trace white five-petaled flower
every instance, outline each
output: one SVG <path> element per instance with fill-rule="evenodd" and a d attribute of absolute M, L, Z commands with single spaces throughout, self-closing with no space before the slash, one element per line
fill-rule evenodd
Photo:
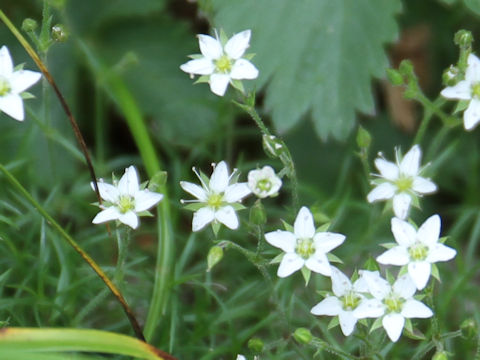
<path fill-rule="evenodd" d="M 470 101 L 468 107 L 464 113 L 463 117 L 465 130 L 472 130 L 480 121 L 480 59 L 471 53 L 467 59 L 468 64 L 465 75 L 465 79 L 460 81 L 454 86 L 447 87 L 441 91 L 441 95 L 449 99 L 468 100 Z"/>
<path fill-rule="evenodd" d="M 104 182 L 102 180 L 97 183 L 101 198 L 106 202 L 100 206 L 103 210 L 95 216 L 92 222 L 95 224 L 106 222 L 112 220 L 118 220 L 134 229 L 138 227 L 139 222 L 138 217 L 138 213 L 146 211 L 163 199 L 163 195 L 158 193 L 147 190 L 140 190 L 139 185 L 139 181 L 137 172 L 134 166 L 127 167 L 124 174 L 115 186 Z M 90 185 L 94 188 L 93 181 Z"/>
<path fill-rule="evenodd" d="M 396 218 L 392 218 L 391 223 L 392 232 L 398 245 L 388 250 L 378 257 L 377 261 L 382 264 L 386 264 L 402 266 L 408 265 L 408 272 L 418 290 L 422 290 L 426 285 L 431 273 L 431 264 L 440 261 L 448 261 L 457 255 L 455 250 L 438 242 L 440 233 L 441 221 L 439 215 L 433 215 L 425 221 L 417 231 L 411 224 Z"/>
<path fill-rule="evenodd" d="M 218 35 L 214 38 L 208 35 L 198 35 L 200 51 L 204 57 L 195 58 L 180 66 L 181 70 L 192 75 L 194 74 L 198 75 L 207 76 L 211 91 L 216 95 L 223 96 L 225 93 L 229 83 L 233 80 L 254 79 L 258 77 L 258 70 L 251 62 L 242 57 L 249 46 L 251 31 L 246 30 L 232 36 L 224 45 L 218 38 Z"/>
<path fill-rule="evenodd" d="M 0 110 L 18 121 L 24 121 L 24 108 L 21 93 L 36 83 L 41 77 L 41 73 L 27 70 L 14 70 L 13 63 L 8 49 L 5 45 L 0 48 Z"/>
<path fill-rule="evenodd" d="M 361 292 L 365 292 L 364 282 L 362 278 L 357 279 L 352 285 L 351 280 L 339 270 L 332 266 L 331 270 L 332 290 L 334 295 L 327 297 L 311 309 L 312 314 L 317 315 L 338 316 L 340 325 L 343 333 L 345 336 L 349 336 L 353 331 L 358 319 L 354 315 L 354 310 L 365 300 L 365 296 Z"/>
<path fill-rule="evenodd" d="M 358 318 L 377 318 L 382 317 L 382 324 L 392 342 L 396 342 L 399 338 L 402 332 L 405 322 L 405 318 L 427 318 L 433 315 L 431 309 L 421 302 L 413 298 L 416 290 L 416 286 L 408 274 L 399 277 L 392 286 L 385 279 L 381 278 L 378 272 L 364 271 L 359 272 L 367 284 L 369 292 L 373 297 L 362 302 L 354 311 L 354 316 Z"/>
<path fill-rule="evenodd" d="M 331 267 L 326 254 L 343 243 L 345 239 L 345 235 L 329 232 L 315 232 L 314 222 L 312 214 L 307 207 L 302 207 L 297 216 L 294 225 L 294 232 L 278 230 L 265 234 L 266 241 L 272 245 L 279 248 L 285 252 L 277 272 L 278 277 L 287 277 L 304 266 L 313 271 L 326 276 L 331 276 Z"/>
<path fill-rule="evenodd" d="M 265 166 L 261 169 L 251 170 L 248 174 L 248 185 L 251 190 L 257 197 L 261 198 L 265 198 L 269 196 L 273 196 L 277 194 L 279 190 L 282 185 L 282 181 L 275 173 L 272 167 L 268 166 Z"/>
<path fill-rule="evenodd" d="M 192 224 L 192 230 L 195 232 L 200 230 L 213 221 L 217 221 L 232 229 L 237 229 L 239 225 L 239 221 L 235 211 L 235 207 L 243 198 L 252 192 L 248 187 L 247 183 L 231 183 L 232 178 L 236 171 L 235 169 L 230 176 L 228 173 L 228 168 L 225 161 L 222 161 L 215 166 L 208 184 L 194 168 L 193 170 L 201 182 L 201 186 L 181 180 L 180 184 L 183 189 L 197 198 L 199 200 L 190 200 L 190 202 L 198 203 L 200 206 L 194 214 Z"/>
<path fill-rule="evenodd" d="M 421 150 L 419 146 L 415 144 L 402 159 L 398 147 L 396 150 L 396 164 L 385 160 L 381 155 L 375 161 L 375 165 L 380 173 L 379 178 L 372 181 L 376 186 L 367 196 L 367 200 L 370 202 L 381 200 L 393 199 L 393 209 L 396 216 L 401 219 L 407 218 L 408 212 L 413 198 L 420 195 L 433 193 L 437 190 L 437 186 L 430 180 L 419 175 L 422 171 L 420 167 L 421 154 Z"/>

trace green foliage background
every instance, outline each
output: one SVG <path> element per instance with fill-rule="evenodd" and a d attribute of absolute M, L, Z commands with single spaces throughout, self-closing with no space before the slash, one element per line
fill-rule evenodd
<path fill-rule="evenodd" d="M 300 185 L 300 203 L 312 207 L 318 224 L 332 219 L 332 230 L 346 234 L 347 242 L 334 253 L 344 261 L 343 269 L 348 275 L 382 250 L 377 244 L 391 241 L 389 212 L 365 202 L 369 186 L 356 154 L 355 131 L 359 122 L 373 134 L 370 163 L 379 150 L 392 160 L 394 145 L 407 151 L 414 137 L 393 125 L 379 81 L 389 65 L 388 49 L 402 31 L 416 24 L 427 24 L 432 35 L 428 46 L 428 71 L 433 80 L 426 92 L 436 98 L 441 88 L 441 71 L 457 58 L 452 36 L 459 28 L 467 28 L 480 40 L 480 10 L 475 1 L 323 0 L 206 0 L 195 2 L 172 0 L 65 0 L 52 2 L 53 23 L 63 23 L 69 32 L 68 41 L 51 46 L 47 63 L 75 114 L 86 137 L 99 176 L 109 179 L 113 171 L 119 176 L 127 165 L 135 164 L 146 179 L 135 141 L 129 132 L 111 78 L 117 78 L 141 108 L 157 150 L 167 171 L 175 238 L 174 267 L 168 286 L 170 298 L 151 343 L 181 359 L 234 359 L 237 353 L 254 354 L 246 348 L 248 339 L 259 336 L 266 344 L 263 359 L 313 358 L 314 349 L 296 344 L 290 336 L 299 325 L 347 351 L 358 351 L 358 339 L 344 338 L 338 328 L 328 329 L 328 319 L 312 317 L 308 311 L 322 299 L 315 291 L 329 289 L 331 281 L 316 275 L 306 288 L 300 274 L 281 280 L 275 278 L 276 266 L 268 268 L 274 281 L 270 285 L 243 255 L 230 249 L 221 263 L 206 274 L 206 255 L 214 237 L 209 230 L 191 235 L 191 213 L 181 210 L 179 199 L 186 197 L 178 185 L 178 180 L 194 180 L 191 165 L 210 173 L 210 162 L 224 159 L 244 172 L 269 162 L 262 151 L 260 133 L 231 103 L 232 91 L 224 99 L 211 94 L 206 84 L 195 85 L 179 68 L 198 47 L 195 33 L 210 33 L 210 25 L 223 28 L 229 34 L 252 28 L 251 52 L 260 71 L 259 80 L 244 84 L 259 95 L 258 105 L 269 126 L 284 137 L 296 163 Z M 95 328 L 131 334 L 127 320 L 109 292 L 84 263 L 7 183 L 0 177 L 0 321 L 9 326 L 51 326 Z M 37 99 L 26 101 L 27 120 L 21 124 L 0 113 L 0 160 L 107 271 L 112 274 L 116 255 L 115 243 L 104 228 L 90 225 L 96 210 L 87 171 L 67 121 L 50 89 L 45 83 L 32 89 Z M 448 244 L 458 250 L 456 261 L 439 266 L 443 282 L 437 286 L 435 307 L 441 331 L 455 331 L 466 317 L 479 321 L 478 244 L 480 237 L 479 130 L 468 133 L 456 128 L 440 143 L 436 136 L 441 127 L 438 121 L 424 140 L 424 162 L 434 161 L 429 172 L 441 191 L 422 201 L 422 211 L 414 210 L 413 217 L 420 224 L 431 214 L 439 213 L 443 220 L 442 234 L 450 236 Z M 155 219 L 144 219 L 131 244 L 127 267 L 127 284 L 122 290 L 143 323 L 147 314 L 155 272 L 156 240 Z M 268 217 L 267 232 L 280 227 L 280 218 L 292 223 L 296 215 L 287 187 L 281 197 L 266 201 Z M 33 0 L 1 0 L 0 8 L 20 27 L 25 16 L 41 20 L 42 2 Z M 413 358 L 423 350 L 405 336 L 399 343 L 382 349 L 384 358 Z M 223 231 L 220 235 L 253 250 L 257 247 L 253 229 L 247 227 L 248 211 L 242 215 L 242 232 Z M 35 66 L 5 27 L 0 25 L 0 43 L 8 46 L 16 63 L 24 62 L 29 70 Z M 476 340 L 457 338 L 446 344 L 456 359 L 470 359 L 475 352 Z M 279 252 L 266 245 L 262 254 L 272 259 Z M 315 359 L 330 359 L 329 354 L 318 353 Z M 421 331 L 426 331 L 428 322 L 418 322 Z"/>

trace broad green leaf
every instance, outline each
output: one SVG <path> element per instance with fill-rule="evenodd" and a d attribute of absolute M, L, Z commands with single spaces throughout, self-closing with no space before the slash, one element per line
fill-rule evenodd
<path fill-rule="evenodd" d="M 480 2 L 477 0 L 464 0 L 464 3 L 468 9 L 477 14 L 480 15 Z"/>
<path fill-rule="evenodd" d="M 217 28 L 224 28 L 229 35 L 247 29 L 252 29 L 251 49 L 256 55 L 253 61 L 260 70 L 260 76 L 256 85 L 266 87 L 265 109 L 272 114 L 274 124 L 279 132 L 283 133 L 294 127 L 306 114 L 311 115 L 316 132 L 323 139 L 331 136 L 343 140 L 355 126 L 355 112 L 374 113 L 374 103 L 371 90 L 372 77 L 382 77 L 388 64 L 383 46 L 397 37 L 397 27 L 394 17 L 401 8 L 400 0 L 314 0 L 213 0 L 214 17 L 213 22 Z"/>
<path fill-rule="evenodd" d="M 165 360 L 174 359 L 171 355 L 165 354 L 149 345 L 135 338 L 120 334 L 105 331 L 85 329 L 77 329 L 55 328 L 47 329 L 25 328 L 5 328 L 0 331 L 0 359 L 7 359 L 5 355 L 12 356 L 13 352 L 18 352 L 19 359 L 23 353 L 30 352 L 57 352 L 76 351 L 115 354 L 130 356 L 141 359 L 152 360 Z"/>

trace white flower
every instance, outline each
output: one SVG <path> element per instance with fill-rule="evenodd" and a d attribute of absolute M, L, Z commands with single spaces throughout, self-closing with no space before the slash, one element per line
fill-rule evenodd
<path fill-rule="evenodd" d="M 375 160 L 375 165 L 379 171 L 381 179 L 376 179 L 371 183 L 377 185 L 367 196 L 367 200 L 370 202 L 381 200 L 393 199 L 393 209 L 396 216 L 401 219 L 406 219 L 412 199 L 424 194 L 429 194 L 437 190 L 437 186 L 430 180 L 419 175 L 422 171 L 420 167 L 421 151 L 419 146 L 415 145 L 408 151 L 402 159 L 398 149 L 396 149 L 396 164 L 386 160 L 381 156 Z"/>
<path fill-rule="evenodd" d="M 313 271 L 327 276 L 331 276 L 331 267 L 326 254 L 344 242 L 345 236 L 341 234 L 326 232 L 321 232 L 315 233 L 314 223 L 312 214 L 307 207 L 302 207 L 297 216 L 294 225 L 294 232 L 279 230 L 265 234 L 265 238 L 268 243 L 283 250 L 285 253 L 278 269 L 277 275 L 280 277 L 287 277 L 304 266 Z"/>
<path fill-rule="evenodd" d="M 236 360 L 246 360 L 246 357 L 244 355 L 238 354 L 236 358 Z"/>
<path fill-rule="evenodd" d="M 416 286 L 408 274 L 399 277 L 392 286 L 376 272 L 371 272 L 363 271 L 360 276 L 368 283 L 369 291 L 373 298 L 363 301 L 354 311 L 354 316 L 358 318 L 377 318 L 382 317 L 382 324 L 392 342 L 396 342 L 399 339 L 405 323 L 405 318 L 427 318 L 433 315 L 431 309 L 421 302 L 413 298 L 416 290 Z"/>
<path fill-rule="evenodd" d="M 411 224 L 396 218 L 391 219 L 391 226 L 392 232 L 398 245 L 388 250 L 378 257 L 377 261 L 382 264 L 386 264 L 402 266 L 408 265 L 408 272 L 415 284 L 418 290 L 422 290 L 426 285 L 431 273 L 431 264 L 440 261 L 448 261 L 457 255 L 455 250 L 438 242 L 440 233 L 441 221 L 439 215 L 433 215 L 425 221 L 417 231 Z"/>
<path fill-rule="evenodd" d="M 258 69 L 249 61 L 242 57 L 249 46 L 251 31 L 246 30 L 232 36 L 224 46 L 219 39 L 206 35 L 198 35 L 200 50 L 204 57 L 195 58 L 180 66 L 180 69 L 192 75 L 194 74 L 208 76 L 211 91 L 215 94 L 221 96 L 225 94 L 228 84 L 233 80 L 250 79 L 258 78 Z"/>
<path fill-rule="evenodd" d="M 276 195 L 282 185 L 282 181 L 275 173 L 272 167 L 268 166 L 265 166 L 261 169 L 251 170 L 248 174 L 248 185 L 251 190 L 254 194 L 260 198 L 263 198 Z"/>
<path fill-rule="evenodd" d="M 470 54 L 468 58 L 468 65 L 466 70 L 465 79 L 459 82 L 454 86 L 447 87 L 441 91 L 441 95 L 449 99 L 470 100 L 468 107 L 464 113 L 463 120 L 464 118 L 464 126 L 466 130 L 472 130 L 480 121 L 480 60 L 475 55 Z"/>
<path fill-rule="evenodd" d="M 230 181 L 236 172 L 235 169 L 230 176 L 228 173 L 228 168 L 225 161 L 222 161 L 215 166 L 213 163 L 214 169 L 210 179 L 203 179 L 201 175 L 193 168 L 193 170 L 201 182 L 201 187 L 193 183 L 181 181 L 180 184 L 183 189 L 197 198 L 199 200 L 190 200 L 190 202 L 194 202 L 200 205 L 194 214 L 192 224 L 192 230 L 195 232 L 200 230 L 213 221 L 217 221 L 232 229 L 238 229 L 239 223 L 235 210 L 240 201 L 251 192 L 246 183 L 238 183 Z M 188 202 L 184 200 L 181 202 Z"/>
<path fill-rule="evenodd" d="M 8 49 L 5 45 L 0 48 L 0 110 L 18 121 L 24 121 L 24 110 L 22 98 L 20 94 L 37 82 L 41 77 L 41 73 L 27 70 L 20 70 L 14 71 L 13 63 Z"/>
<path fill-rule="evenodd" d="M 363 285 L 363 279 L 359 278 L 352 284 L 349 278 L 336 268 L 332 266 L 331 271 L 332 289 L 334 296 L 328 296 L 310 310 L 312 314 L 317 315 L 338 316 L 340 325 L 343 333 L 345 336 L 349 336 L 353 331 L 358 319 L 355 316 L 353 311 L 365 300 L 365 296 L 360 293 L 365 291 Z"/>
<path fill-rule="evenodd" d="M 112 220 L 118 220 L 134 229 L 138 227 L 139 222 L 138 218 L 138 214 L 147 210 L 162 200 L 163 195 L 158 193 L 152 192 L 146 189 L 140 191 L 137 171 L 134 166 L 127 167 L 124 174 L 116 185 L 107 184 L 101 180 L 97 183 L 101 198 L 106 202 L 100 206 L 103 210 L 93 219 L 92 223 L 96 224 L 106 222 Z M 94 188 L 93 181 L 90 185 Z"/>

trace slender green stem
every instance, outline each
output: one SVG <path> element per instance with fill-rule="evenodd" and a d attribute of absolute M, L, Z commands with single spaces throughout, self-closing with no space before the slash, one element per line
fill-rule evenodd
<path fill-rule="evenodd" d="M 322 350 L 340 357 L 345 359 L 352 360 L 358 359 L 359 358 L 346 352 L 340 349 L 334 347 L 319 338 L 313 338 L 309 345 L 311 345 L 315 347 L 320 350 Z"/>
<path fill-rule="evenodd" d="M 128 253 L 128 249 L 131 238 L 131 233 L 130 229 L 123 226 L 117 226 L 116 231 L 116 236 L 118 248 L 117 263 L 114 275 L 114 280 L 117 285 L 123 290 L 123 283 L 125 272 L 125 268 L 126 258 Z"/>
<path fill-rule="evenodd" d="M 6 178 L 13 186 L 31 205 L 35 207 L 44 218 L 74 249 L 89 265 L 104 282 L 115 296 L 122 306 L 138 338 L 143 340 L 143 337 L 141 329 L 132 311 L 121 293 L 100 267 L 76 242 L 30 194 L 8 170 L 7 168 L 0 164 L 0 170 Z"/>

